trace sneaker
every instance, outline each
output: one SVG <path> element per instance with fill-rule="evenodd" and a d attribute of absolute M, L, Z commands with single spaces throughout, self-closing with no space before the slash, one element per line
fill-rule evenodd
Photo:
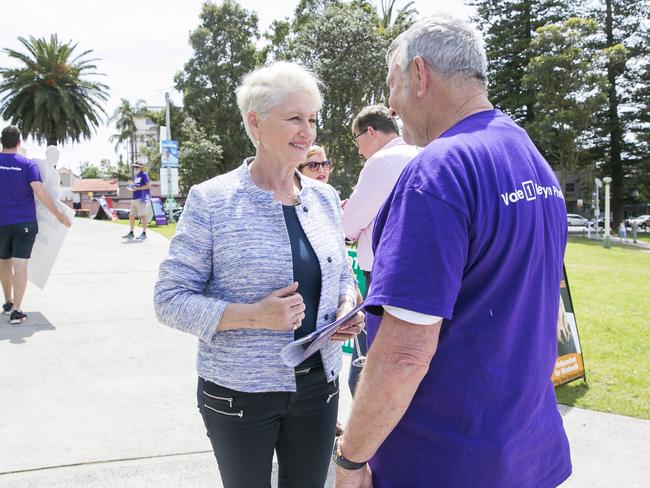
<path fill-rule="evenodd" d="M 142 232 L 136 239 L 137 240 L 142 241 L 146 240 L 147 236 L 146 233 Z"/>
<path fill-rule="evenodd" d="M 131 231 L 121 237 L 124 239 L 132 239 L 134 238 L 134 234 L 133 231 Z"/>
<path fill-rule="evenodd" d="M 19 324 L 23 322 L 27 319 L 27 315 L 21 311 L 15 309 L 11 312 L 10 319 L 10 324 L 15 324 L 13 325 Z"/>
<path fill-rule="evenodd" d="M 2 305 L 3 311 L 3 313 L 6 315 L 10 315 L 13 308 L 13 303 L 9 301 Z"/>

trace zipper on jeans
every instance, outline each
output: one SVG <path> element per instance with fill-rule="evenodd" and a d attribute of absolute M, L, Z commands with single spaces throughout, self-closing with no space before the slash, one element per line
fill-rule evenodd
<path fill-rule="evenodd" d="M 329 403 L 331 399 L 339 393 L 339 389 L 338 388 L 335 392 L 329 395 L 326 401 L 326 403 Z"/>
<path fill-rule="evenodd" d="M 228 402 L 230 407 L 232 408 L 233 406 L 233 398 L 221 397 L 216 396 L 209 394 L 204 390 L 203 391 L 204 395 L 205 395 L 210 398 L 217 400 L 225 401 Z"/>
<path fill-rule="evenodd" d="M 240 412 L 234 413 L 218 410 L 206 404 L 204 404 L 204 407 L 217 413 L 229 416 L 237 416 L 241 418 L 243 418 L 243 410 L 238 411 Z"/>

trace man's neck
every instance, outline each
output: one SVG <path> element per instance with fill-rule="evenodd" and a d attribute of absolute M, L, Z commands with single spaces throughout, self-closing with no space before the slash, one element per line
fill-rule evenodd
<path fill-rule="evenodd" d="M 18 149 L 17 147 L 15 148 L 2 148 L 2 149 L 1 153 L 6 154 L 16 154 L 18 153 Z"/>
<path fill-rule="evenodd" d="M 494 108 L 487 98 L 487 93 L 482 89 L 466 90 L 468 89 L 461 89 L 451 94 L 450 102 L 443 111 L 448 115 L 441 119 L 437 125 L 431 127 L 429 134 L 430 141 L 434 140 L 461 121 L 470 116 L 482 111 L 491 110 Z"/>
<path fill-rule="evenodd" d="M 377 134 L 379 137 L 376 142 L 376 148 L 371 157 L 375 155 L 379 151 L 383 149 L 391 142 L 399 137 L 397 134 L 391 133 L 386 133 L 378 132 Z"/>

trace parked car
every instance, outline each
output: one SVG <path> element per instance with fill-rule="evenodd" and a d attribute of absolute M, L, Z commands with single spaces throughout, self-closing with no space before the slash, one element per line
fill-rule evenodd
<path fill-rule="evenodd" d="M 598 227 L 604 229 L 604 218 L 602 217 L 601 216 L 598 220 Z M 590 228 L 594 228 L 595 227 L 594 223 L 594 219 L 590 219 L 586 225 L 586 226 Z"/>
<path fill-rule="evenodd" d="M 570 226 L 586 226 L 589 221 L 584 217 L 578 214 L 567 214 L 567 219 L 569 227 Z"/>
<path fill-rule="evenodd" d="M 173 221 L 177 222 L 183 210 L 183 209 L 182 205 L 181 207 L 175 207 L 175 208 L 171 210 L 171 215 L 173 219 Z"/>
<path fill-rule="evenodd" d="M 115 211 L 118 218 L 118 219 L 123 220 L 127 220 L 129 219 L 130 209 L 116 208 Z"/>
<path fill-rule="evenodd" d="M 641 215 L 641 216 L 634 218 L 629 219 L 630 223 L 634 220 L 640 228 L 645 229 L 649 227 L 650 227 L 650 215 Z"/>

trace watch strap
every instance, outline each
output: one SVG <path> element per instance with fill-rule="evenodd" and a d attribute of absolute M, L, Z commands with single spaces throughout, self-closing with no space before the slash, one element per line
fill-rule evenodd
<path fill-rule="evenodd" d="M 337 437 L 334 444 L 333 459 L 334 463 L 346 469 L 351 470 L 357 470 L 363 468 L 368 462 L 356 462 L 349 460 L 343 456 L 342 452 L 339 445 L 339 440 Z"/>

